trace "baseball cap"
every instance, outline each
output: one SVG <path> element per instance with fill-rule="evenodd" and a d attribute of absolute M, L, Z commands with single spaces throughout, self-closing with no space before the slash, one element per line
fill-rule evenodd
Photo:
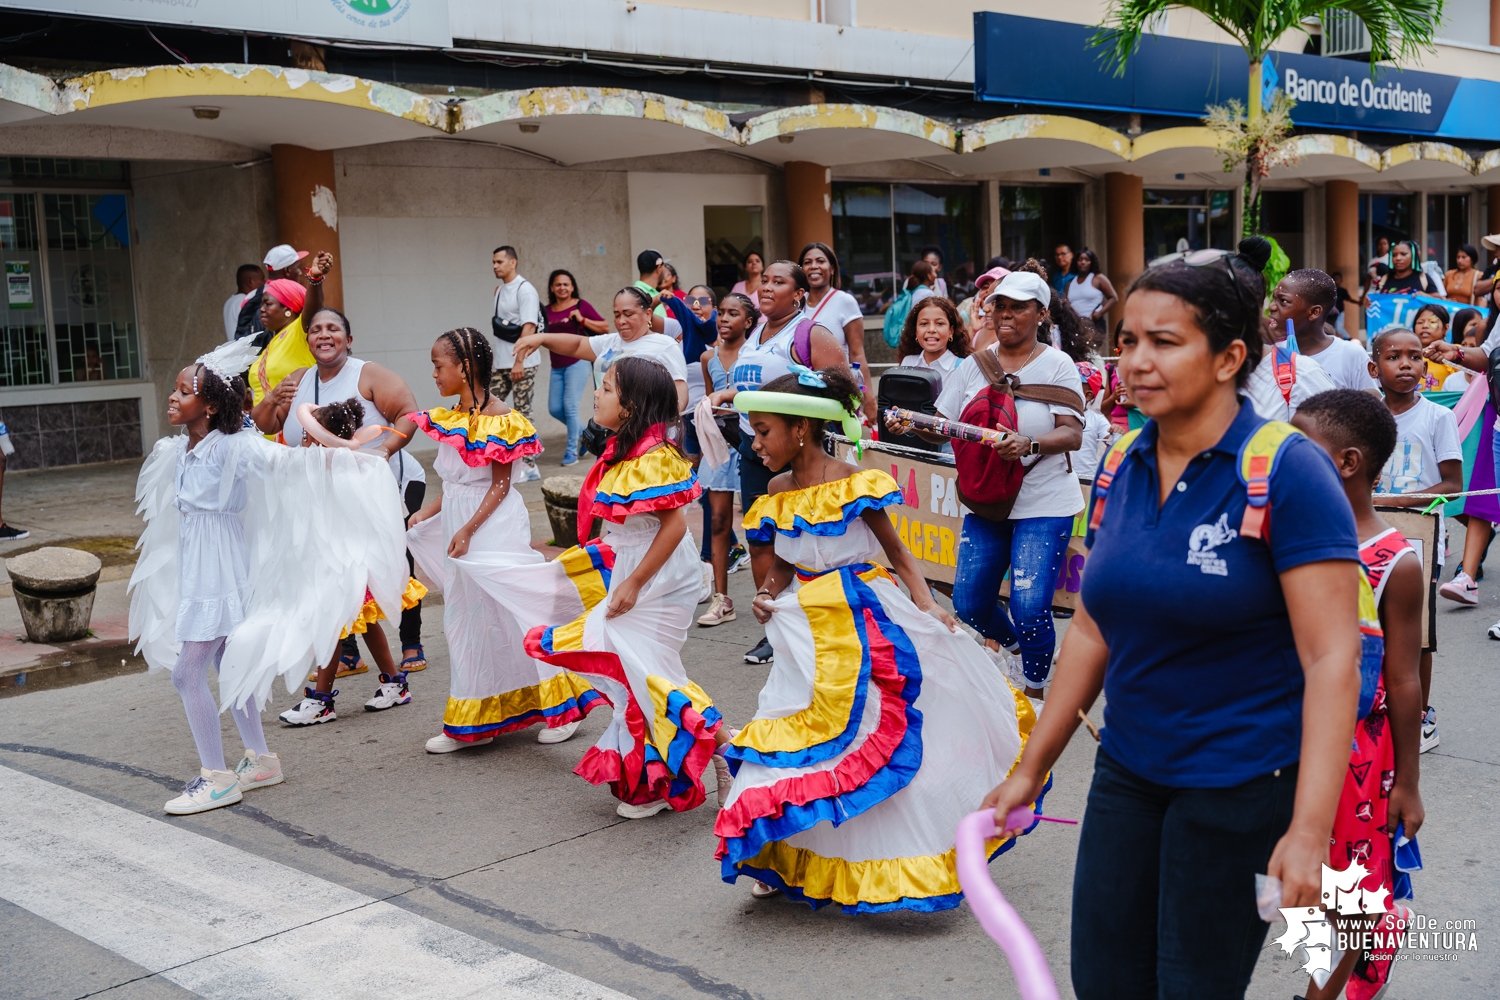
<path fill-rule="evenodd" d="M 977 278 L 975 283 L 977 289 L 981 289 L 987 285 L 1002 279 L 1012 271 L 1002 267 L 995 267 L 983 273 Z"/>
<path fill-rule="evenodd" d="M 1028 271 L 1012 271 L 1000 280 L 997 286 L 991 289 L 986 300 L 991 301 L 998 297 L 1004 297 L 1016 301 L 1033 300 L 1039 302 L 1044 308 L 1051 304 L 1052 292 L 1047 282 L 1038 275 Z"/>
<path fill-rule="evenodd" d="M 637 255 L 637 272 L 643 274 L 654 270 L 662 264 L 669 262 L 659 250 L 647 249 Z"/>
<path fill-rule="evenodd" d="M 309 255 L 309 251 L 298 251 L 288 244 L 281 244 L 271 248 L 264 257 L 264 265 L 271 270 L 283 270 Z"/>

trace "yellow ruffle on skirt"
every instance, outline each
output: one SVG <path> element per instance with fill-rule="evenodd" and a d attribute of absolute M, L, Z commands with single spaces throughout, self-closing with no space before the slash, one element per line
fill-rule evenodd
<path fill-rule="evenodd" d="M 350 625 L 344 629 L 340 636 L 341 640 L 352 634 L 362 634 L 366 632 L 369 625 L 386 618 L 367 589 L 365 601 L 359 613 Z M 402 606 L 403 610 L 416 606 L 427 593 L 426 587 L 414 578 L 410 577 L 402 597 Z"/>

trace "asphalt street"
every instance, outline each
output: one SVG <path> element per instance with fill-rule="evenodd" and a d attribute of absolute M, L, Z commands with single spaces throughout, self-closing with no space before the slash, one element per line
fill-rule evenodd
<path fill-rule="evenodd" d="M 297 697 L 280 689 L 265 715 L 269 746 L 285 758 L 286 783 L 248 793 L 241 804 L 192 817 L 168 818 L 160 809 L 198 766 L 180 702 L 166 674 L 138 673 L 0 697 L 0 998 L 336 997 L 867 998 L 1017 996 L 1005 959 L 964 907 L 940 914 L 852 917 L 778 900 L 752 901 L 747 884 L 723 884 L 714 856 L 713 806 L 631 822 L 616 817 L 611 796 L 570 773 L 606 722 L 597 712 L 567 744 L 539 746 L 533 730 L 501 737 L 489 746 L 434 757 L 422 745 L 439 731 L 448 678 L 439 604 L 423 616 L 429 669 L 412 677 L 413 704 L 377 714 L 360 709 L 377 684 L 374 672 L 339 681 L 338 721 L 295 731 L 274 721 Z M 1419 838 L 1427 868 L 1416 876 L 1416 911 L 1436 921 L 1471 920 L 1478 950 L 1411 952 L 1394 974 L 1388 998 L 1500 997 L 1500 901 L 1495 892 L 1500 839 L 1489 810 L 1500 774 L 1500 739 L 1488 715 L 1495 705 L 1500 648 L 1484 631 L 1500 614 L 1500 562 L 1477 610 L 1441 606 L 1434 690 L 1442 743 L 1422 758 L 1422 789 L 1429 819 Z M 1044 824 L 991 866 L 992 875 L 1040 940 L 1065 997 L 1076 828 Z M 135 474 L 128 465 L 6 478 L 6 517 L 22 525 L 34 516 L 50 540 L 131 530 L 118 509 Z M 740 620 L 712 629 L 694 629 L 683 655 L 689 670 L 733 724 L 750 718 L 767 671 L 740 658 L 760 634 L 748 612 L 753 586 L 745 572 L 730 578 Z M 1048 813 L 1081 818 L 1096 744 L 1082 729 L 1056 768 Z M 1285 1000 L 1301 990 L 1306 976 L 1273 945 L 1270 932 L 1249 996 Z M 526 485 L 538 540 L 548 537 L 535 483 Z M 232 764 L 240 745 L 227 717 L 224 742 Z M 1453 523 L 1451 550 L 1461 551 L 1462 529 Z"/>

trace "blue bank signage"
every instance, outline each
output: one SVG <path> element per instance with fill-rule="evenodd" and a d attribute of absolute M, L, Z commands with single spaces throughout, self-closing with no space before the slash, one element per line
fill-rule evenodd
<path fill-rule="evenodd" d="M 1149 35 L 1118 77 L 1101 62 L 1102 50 L 1087 45 L 1095 29 L 1087 25 L 983 12 L 975 14 L 975 95 L 978 100 L 1200 117 L 1207 105 L 1247 97 L 1247 63 L 1240 47 Z M 1291 115 L 1297 125 L 1481 140 L 1500 140 L 1500 83 L 1382 67 L 1373 72 L 1367 62 L 1279 52 L 1269 55 L 1262 70 L 1265 85 L 1283 90 L 1296 102 Z"/>

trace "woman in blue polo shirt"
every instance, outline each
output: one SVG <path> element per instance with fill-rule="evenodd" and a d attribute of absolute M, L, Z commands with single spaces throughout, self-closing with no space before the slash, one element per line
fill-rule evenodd
<path fill-rule="evenodd" d="M 1109 483 L 1097 529 L 1093 531 L 1080 608 L 1065 639 L 1044 711 L 1012 776 L 985 799 L 1000 817 L 1036 798 L 1080 720 L 1104 689 L 1105 720 L 1076 861 L 1072 917 L 1072 981 L 1078 998 L 1243 997 L 1268 928 L 1256 913 L 1254 875 L 1265 872 L 1283 881 L 1283 907 L 1315 905 L 1353 729 L 1359 688 L 1358 549 L 1353 517 L 1328 456 L 1310 440 L 1294 434 L 1281 447 L 1271 474 L 1269 530 L 1256 539 L 1243 534 L 1247 492 L 1236 471 L 1239 446 L 1264 423 L 1241 393 L 1262 352 L 1259 327 L 1268 244 L 1254 237 L 1237 254 L 1209 251 L 1143 273 L 1127 295 L 1119 367 L 1134 403 L 1149 419 Z"/>

